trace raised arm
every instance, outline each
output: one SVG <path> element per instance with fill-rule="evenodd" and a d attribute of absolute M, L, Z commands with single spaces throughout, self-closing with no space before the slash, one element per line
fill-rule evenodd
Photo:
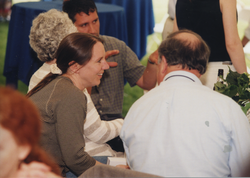
<path fill-rule="evenodd" d="M 137 85 L 143 89 L 148 90 L 149 90 L 155 87 L 156 83 L 157 76 L 156 78 L 157 73 L 157 69 L 158 55 L 158 51 L 156 50 L 155 52 L 150 55 L 148 61 L 147 66 L 142 76 L 136 83 Z"/>
<path fill-rule="evenodd" d="M 235 68 L 238 73 L 242 73 L 247 72 L 244 53 L 242 44 L 239 37 L 237 28 L 236 9 L 236 0 L 220 0 L 220 6 L 222 14 L 225 37 L 226 48 L 233 64 Z"/>

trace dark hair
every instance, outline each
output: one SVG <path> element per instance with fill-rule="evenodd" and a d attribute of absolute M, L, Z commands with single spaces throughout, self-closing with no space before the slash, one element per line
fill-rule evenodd
<path fill-rule="evenodd" d="M 159 59 L 160 61 L 163 55 L 166 59 L 169 66 L 177 65 L 181 64 L 183 69 L 185 68 L 198 70 L 200 74 L 204 74 L 206 70 L 210 54 L 210 50 L 208 46 L 202 38 L 197 34 L 189 30 L 180 30 L 178 31 L 173 33 L 168 36 L 161 44 L 158 50 L 159 54 Z M 187 33 L 192 34 L 197 37 L 197 40 L 193 41 L 186 40 L 184 39 L 178 38 L 178 35 L 182 33 Z"/>
<path fill-rule="evenodd" d="M 57 67 L 62 71 L 62 74 L 65 74 L 70 66 L 74 64 L 74 63 L 78 63 L 80 65 L 84 65 L 91 59 L 92 55 L 92 50 L 94 46 L 97 42 L 99 42 L 103 43 L 103 40 L 93 35 L 85 33 L 73 33 L 68 35 L 60 42 L 59 46 L 55 55 Z M 55 74 L 49 73 L 46 77 L 35 86 L 26 96 L 29 97 L 41 89 L 57 77 L 60 74 Z"/>
<path fill-rule="evenodd" d="M 97 8 L 94 1 L 92 0 L 65 0 L 63 3 L 63 11 L 67 13 L 69 17 L 72 20 L 73 24 L 76 20 L 75 19 L 75 15 L 79 13 L 83 12 L 88 15 L 89 15 L 89 12 L 93 12 L 97 11 Z"/>
<path fill-rule="evenodd" d="M 33 103 L 28 99 L 17 91 L 7 87 L 0 87 L 0 125 L 11 132 L 18 145 L 28 145 L 31 147 L 31 151 L 25 160 L 22 160 L 27 164 L 33 161 L 43 162 L 44 163 L 52 168 L 52 171 L 59 175 L 60 175 L 60 171 L 58 166 L 45 152 L 39 145 L 39 142 L 41 130 L 41 120 L 39 112 Z"/>

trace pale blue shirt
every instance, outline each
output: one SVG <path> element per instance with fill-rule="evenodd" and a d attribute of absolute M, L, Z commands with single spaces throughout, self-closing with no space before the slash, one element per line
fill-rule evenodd
<path fill-rule="evenodd" d="M 143 96 L 133 104 L 126 117 L 121 131 L 120 136 L 123 140 L 128 163 L 131 169 L 134 170 L 166 177 L 171 176 L 191 177 L 200 176 L 212 177 L 241 176 L 245 168 L 249 168 L 250 154 L 250 129 L 248 121 L 245 115 L 238 104 L 228 97 L 212 90 L 202 85 L 199 79 L 191 73 L 183 71 L 174 71 L 165 76 L 164 80 L 160 85 Z"/>

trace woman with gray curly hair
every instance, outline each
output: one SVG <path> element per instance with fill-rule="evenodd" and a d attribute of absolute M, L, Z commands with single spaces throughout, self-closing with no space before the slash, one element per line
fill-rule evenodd
<path fill-rule="evenodd" d="M 44 63 L 32 76 L 29 85 L 29 91 L 38 83 L 44 78 L 44 76 L 48 74 L 50 70 L 50 65 L 55 63 L 54 55 L 62 39 L 70 33 L 77 32 L 76 28 L 70 19 L 69 19 L 67 14 L 59 11 L 55 9 L 50 10 L 40 14 L 33 20 L 29 38 L 30 38 L 30 45 L 35 52 L 37 53 L 37 57 Z"/>

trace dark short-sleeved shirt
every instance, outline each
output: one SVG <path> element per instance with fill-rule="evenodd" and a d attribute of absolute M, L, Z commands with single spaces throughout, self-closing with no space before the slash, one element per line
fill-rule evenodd
<path fill-rule="evenodd" d="M 101 80 L 100 85 L 92 88 L 91 95 L 92 100 L 100 115 L 103 120 L 111 120 L 111 118 L 104 117 L 104 115 L 116 115 L 117 117 L 121 117 L 123 101 L 124 83 L 124 79 L 132 86 L 136 85 L 136 83 L 140 78 L 142 76 L 145 69 L 145 66 L 142 65 L 136 55 L 124 42 L 112 37 L 99 35 L 104 41 L 105 51 L 114 50 L 119 50 L 119 54 L 114 56 L 109 57 L 107 60 L 109 62 L 111 61 L 119 63 L 117 67 L 112 67 L 105 71 Z"/>

